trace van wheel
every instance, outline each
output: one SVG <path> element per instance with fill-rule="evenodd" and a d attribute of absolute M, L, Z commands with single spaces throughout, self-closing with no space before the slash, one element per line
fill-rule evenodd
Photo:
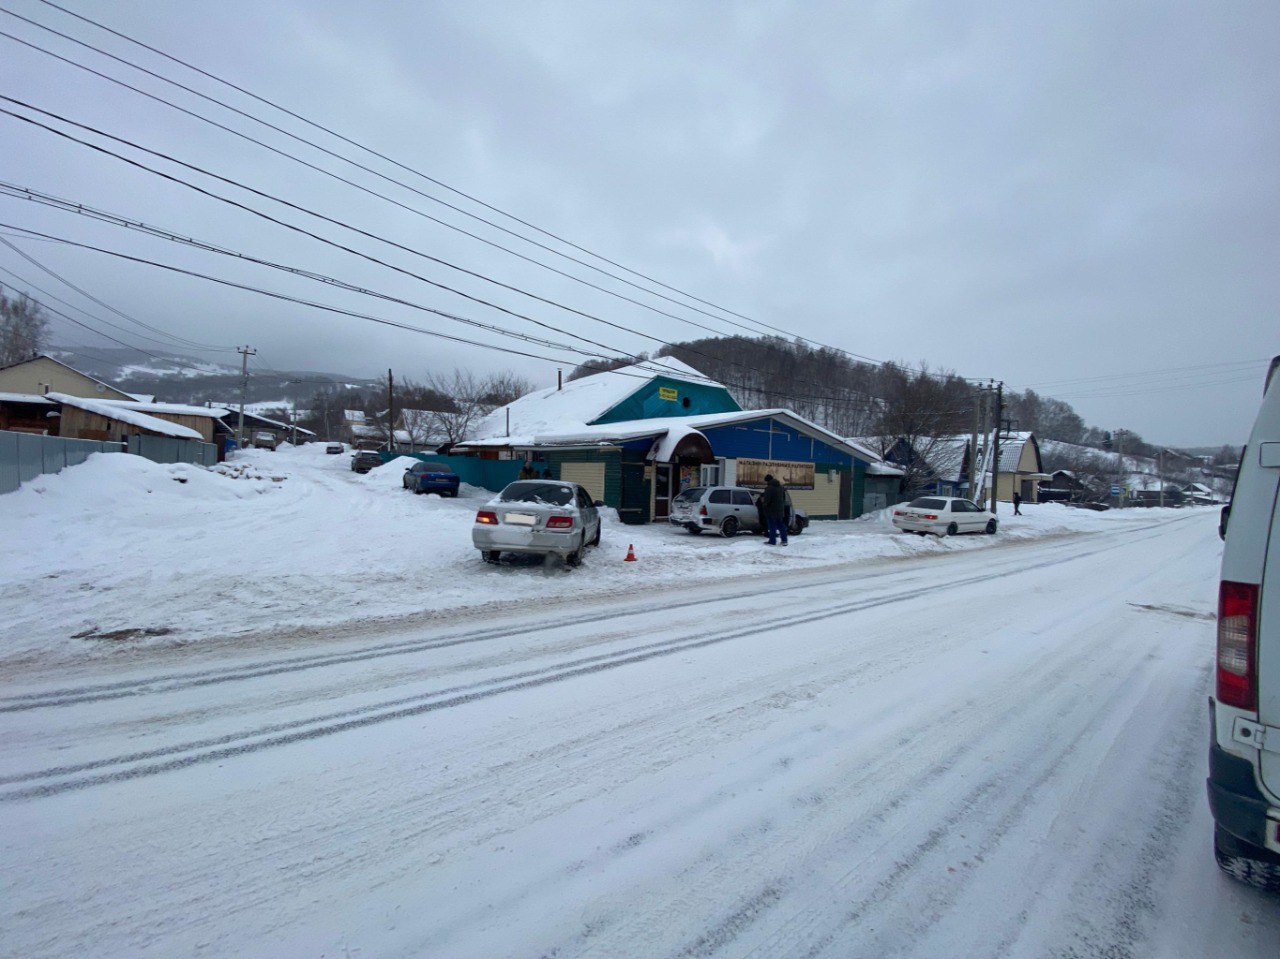
<path fill-rule="evenodd" d="M 957 535 L 959 531 L 957 523 L 951 522 L 948 526 L 946 530 L 946 535 L 951 536 Z"/>
<path fill-rule="evenodd" d="M 985 532 L 989 535 L 994 535 L 997 531 L 997 521 L 993 519 L 987 522 Z"/>
<path fill-rule="evenodd" d="M 738 520 L 734 517 L 730 516 L 723 520 L 720 530 L 722 535 L 727 538 L 731 538 L 737 535 L 739 531 L 739 525 Z"/>
<path fill-rule="evenodd" d="M 1262 860 L 1276 860 L 1275 854 L 1241 841 L 1221 828 L 1215 826 L 1214 843 L 1215 859 L 1220 869 L 1230 877 L 1245 884 L 1270 892 L 1280 892 L 1280 862 Z"/>

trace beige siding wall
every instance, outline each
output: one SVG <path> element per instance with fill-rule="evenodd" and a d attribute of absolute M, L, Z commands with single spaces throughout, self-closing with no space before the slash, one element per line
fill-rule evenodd
<path fill-rule="evenodd" d="M 92 399 L 115 399 L 130 400 L 134 398 L 123 392 L 96 382 L 92 379 L 44 357 L 40 358 L 0 371 L 0 392 L 15 392 L 41 395 L 50 391 Z"/>
<path fill-rule="evenodd" d="M 807 513 L 810 517 L 819 516 L 834 516 L 839 515 L 840 478 L 838 473 L 834 480 L 829 482 L 825 472 L 820 472 L 815 478 L 815 488 L 811 490 L 793 489 L 789 491 L 793 504 Z"/>
<path fill-rule="evenodd" d="M 566 462 L 561 464 L 560 471 L 560 477 L 563 481 L 577 483 L 584 487 L 593 500 L 605 500 L 605 463 L 575 462 Z"/>
<path fill-rule="evenodd" d="M 162 420 L 192 429 L 200 433 L 204 442 L 212 442 L 214 430 L 213 421 L 210 417 L 182 415 L 155 411 L 146 411 L 146 414 Z"/>

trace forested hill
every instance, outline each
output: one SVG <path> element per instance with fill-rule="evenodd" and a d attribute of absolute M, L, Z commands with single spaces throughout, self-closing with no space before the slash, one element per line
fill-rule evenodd
<path fill-rule="evenodd" d="M 662 348 L 658 355 L 671 355 L 726 385 L 745 408 L 787 407 L 842 436 L 863 436 L 965 433 L 972 428 L 977 385 L 945 369 L 932 369 L 920 362 L 876 364 L 844 352 L 780 338 L 735 336 L 689 341 Z M 1073 443 L 1102 442 L 1103 433 L 1089 428 L 1069 404 L 1027 391 L 1005 392 L 1005 418 L 1013 429 L 1034 431 L 1038 437 Z M 635 361 L 630 358 L 609 363 L 588 363 L 575 369 L 571 378 Z"/>

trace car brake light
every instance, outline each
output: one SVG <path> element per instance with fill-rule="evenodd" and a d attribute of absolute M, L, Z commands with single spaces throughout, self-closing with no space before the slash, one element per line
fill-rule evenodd
<path fill-rule="evenodd" d="M 572 516 L 562 515 L 554 515 L 548 518 L 545 528 L 552 530 L 567 530 L 572 528 L 573 520 Z"/>
<path fill-rule="evenodd" d="M 928 520 L 935 520 L 939 517 L 935 514 L 924 514 L 921 518 Z"/>
<path fill-rule="evenodd" d="M 1259 585 L 1224 581 L 1220 585 L 1217 637 L 1217 699 L 1224 704 L 1247 710 L 1255 710 L 1257 706 L 1256 681 L 1256 622 Z"/>
<path fill-rule="evenodd" d="M 708 516 L 709 514 L 706 505 L 702 505 L 700 508 L 699 513 L 700 516 Z"/>
<path fill-rule="evenodd" d="M 495 525 L 499 522 L 495 512 L 489 511 L 478 511 L 475 522 L 478 524 L 484 524 Z"/>

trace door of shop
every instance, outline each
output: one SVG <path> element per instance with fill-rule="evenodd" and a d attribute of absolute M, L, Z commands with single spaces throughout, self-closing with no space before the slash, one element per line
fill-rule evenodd
<path fill-rule="evenodd" d="M 669 515 L 673 481 L 673 475 L 677 471 L 669 464 L 655 464 L 654 473 L 654 521 L 666 521 Z"/>

